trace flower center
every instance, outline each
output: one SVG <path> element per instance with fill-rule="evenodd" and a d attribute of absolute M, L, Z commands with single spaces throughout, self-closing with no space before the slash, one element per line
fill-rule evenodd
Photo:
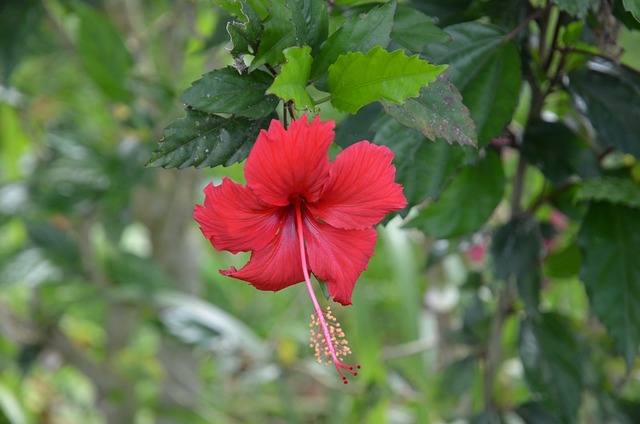
<path fill-rule="evenodd" d="M 356 369 L 360 369 L 360 365 L 352 366 L 344 364 L 341 360 L 343 355 L 349 354 L 350 350 L 344 337 L 344 333 L 328 307 L 326 314 L 320 307 L 311 284 L 307 264 L 306 255 L 302 225 L 302 216 L 300 204 L 300 197 L 296 195 L 292 198 L 292 202 L 295 208 L 296 218 L 296 226 L 301 257 L 303 275 L 306 283 L 307 288 L 313 303 L 315 312 L 312 316 L 311 329 L 311 347 L 315 348 L 318 361 L 323 362 L 327 365 L 333 362 L 344 383 L 348 383 L 347 378 L 343 372 L 343 369 L 354 376 L 358 375 Z"/>

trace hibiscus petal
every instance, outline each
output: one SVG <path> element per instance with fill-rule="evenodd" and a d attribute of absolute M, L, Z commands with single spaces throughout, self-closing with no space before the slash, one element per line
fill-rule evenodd
<path fill-rule="evenodd" d="M 356 281 L 360 275 L 367 267 L 369 259 L 373 256 L 377 235 L 376 231 L 371 228 L 360 230 L 349 230 L 339 229 L 327 224 L 319 222 L 307 214 L 304 220 L 304 235 L 310 267 L 312 272 L 321 280 L 328 284 L 329 293 L 335 301 L 345 305 L 351 304 L 351 297 Z"/>
<path fill-rule="evenodd" d="M 375 225 L 389 212 L 401 209 L 407 204 L 401 184 L 395 183 L 395 168 L 392 164 L 393 154 L 387 147 L 372 144 L 367 141 L 362 141 L 348 147 L 337 156 L 330 169 L 329 180 L 318 202 L 307 205 L 314 216 L 338 228 L 353 229 L 362 229 Z"/>
<path fill-rule="evenodd" d="M 245 165 L 245 176 L 247 184 L 260 199 L 269 204 L 281 206 L 290 205 L 292 195 L 298 195 L 308 201 L 314 201 L 318 199 L 326 181 L 330 164 L 328 156 L 328 148 L 334 137 L 333 129 L 334 125 L 333 121 L 321 122 L 317 116 L 310 125 L 305 114 L 300 119 L 292 122 L 288 130 L 284 129 L 279 121 L 273 119 L 268 131 L 261 131 Z"/>
<path fill-rule="evenodd" d="M 228 270 L 221 270 L 220 274 L 249 282 L 258 289 L 265 290 L 277 291 L 300 282 L 304 280 L 299 247 L 295 225 L 295 212 L 291 209 L 286 215 L 281 226 L 281 230 L 265 248 L 253 252 L 249 261 L 243 268 L 237 270 L 233 267 Z"/>
<path fill-rule="evenodd" d="M 258 250 L 263 248 L 272 241 L 278 230 L 282 214 L 281 208 L 267 205 L 260 201 L 250 189 L 234 182 L 225 177 L 221 185 L 215 187 L 211 182 L 203 191 L 205 195 L 204 206 L 196 205 L 194 209 L 194 219 L 200 224 L 200 228 L 203 233 L 217 250 L 227 250 L 235 254 L 240 251 Z"/>

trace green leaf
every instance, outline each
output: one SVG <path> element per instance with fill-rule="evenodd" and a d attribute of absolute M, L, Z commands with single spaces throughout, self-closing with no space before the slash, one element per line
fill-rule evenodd
<path fill-rule="evenodd" d="M 411 7 L 403 5 L 398 5 L 395 13 L 393 29 L 391 33 L 391 37 L 395 42 L 404 47 L 415 52 L 420 52 L 426 44 L 446 41 L 451 37 L 437 26 L 432 18 L 422 13 Z"/>
<path fill-rule="evenodd" d="M 563 124 L 537 121 L 529 124 L 524 135 L 521 150 L 527 161 L 541 170 L 544 175 L 556 185 L 564 184 L 570 178 L 576 174 L 584 178 L 592 178 L 600 175 L 598 157 L 576 134 Z"/>
<path fill-rule="evenodd" d="M 509 123 L 518 101 L 521 77 L 519 53 L 513 41 L 504 41 L 504 33 L 501 29 L 477 22 L 469 22 L 445 28 L 452 38 L 451 43 L 431 44 L 426 47 L 425 53 L 437 63 L 449 63 L 448 72 L 451 80 L 461 92 L 464 103 L 470 110 L 471 116 L 476 124 L 480 146 L 485 145 L 501 133 L 505 125 Z"/>
<path fill-rule="evenodd" d="M 297 47 L 288 48 L 283 52 L 287 62 L 282 66 L 281 71 L 267 91 L 268 94 L 274 94 L 285 101 L 293 100 L 298 110 L 307 109 L 311 109 L 315 106 L 313 100 L 306 90 L 308 80 L 312 62 L 311 51 L 311 47 L 307 46 L 301 48 Z"/>
<path fill-rule="evenodd" d="M 640 74 L 626 67 L 602 60 L 595 60 L 588 63 L 588 68 L 582 68 L 573 72 L 569 76 L 569 89 L 582 113 L 588 117 L 600 140 L 603 144 L 611 146 L 623 152 L 640 157 L 640 99 Z"/>
<path fill-rule="evenodd" d="M 446 69 L 446 65 L 437 66 L 420 59 L 417 54 L 408 58 L 401 49 L 390 53 L 378 46 L 369 51 L 366 55 L 362 53 L 348 53 L 339 57 L 337 61 L 329 68 L 328 86 L 332 97 L 331 104 L 342 112 L 355 113 L 364 105 L 382 99 L 401 104 L 406 98 L 418 95 L 420 89 L 436 79 L 439 74 Z"/>
<path fill-rule="evenodd" d="M 623 5 L 625 10 L 631 13 L 638 22 L 640 22 L 640 0 L 623 0 Z"/>
<path fill-rule="evenodd" d="M 432 142 L 413 129 L 409 128 L 387 115 L 382 115 L 372 126 L 374 133 L 372 142 L 389 147 L 394 153 L 394 163 L 396 167 L 396 180 L 404 186 L 404 194 L 408 201 L 407 210 L 423 202 L 428 197 L 437 198 L 452 180 L 459 167 L 463 164 L 465 157 L 465 150 L 453 147 L 443 142 Z M 364 119 L 357 114 L 352 120 L 357 121 Z"/>
<path fill-rule="evenodd" d="M 581 403 L 582 381 L 582 359 L 581 348 L 574 336 L 575 332 L 567 318 L 556 313 L 542 313 L 534 316 L 528 315 L 521 320 L 518 344 L 519 353 L 523 364 L 527 381 L 532 390 L 541 400 L 552 415 L 559 417 L 562 423 L 574 423 L 577 419 L 577 410 Z"/>
<path fill-rule="evenodd" d="M 186 116 L 169 125 L 164 131 L 164 138 L 160 141 L 156 150 L 148 162 L 147 166 L 159 166 L 167 168 L 175 167 L 184 168 L 189 166 L 202 167 L 208 166 L 213 167 L 220 165 L 227 166 L 246 158 L 260 130 L 268 126 L 272 117 L 267 117 L 257 120 L 240 117 L 225 118 L 186 108 Z"/>
<path fill-rule="evenodd" d="M 264 29 L 261 35 L 260 43 L 257 53 L 249 68 L 250 72 L 262 65 L 267 64 L 274 66 L 284 62 L 283 50 L 289 47 L 296 45 L 296 29 L 292 21 L 292 13 L 290 9 L 286 7 L 286 3 L 281 1 L 273 1 L 269 9 L 269 16 L 264 23 Z"/>
<path fill-rule="evenodd" d="M 603 201 L 635 208 L 640 208 L 640 186 L 629 179 L 614 177 L 603 177 L 598 179 L 588 180 L 582 183 L 575 195 L 575 199 L 579 201 L 593 200 L 598 201 Z"/>
<path fill-rule="evenodd" d="M 23 0 L 21 1 L 9 1 L 0 3 L 0 81 L 4 80 L 4 85 L 8 86 L 8 80 L 12 72 L 17 66 L 24 55 L 29 52 L 31 44 L 34 38 L 42 38 L 43 36 L 40 23 L 44 14 L 44 9 L 42 3 L 36 0 Z"/>
<path fill-rule="evenodd" d="M 491 250 L 494 274 L 497 279 L 506 280 L 513 276 L 516 280 L 519 294 L 529 311 L 536 311 L 538 307 L 540 286 L 540 260 L 543 252 L 542 245 L 542 238 L 538 221 L 531 217 L 516 217 L 497 230 L 492 239 Z"/>
<path fill-rule="evenodd" d="M 292 11 L 292 21 L 296 30 L 297 40 L 297 45 L 307 45 L 311 47 L 314 56 L 318 53 L 320 45 L 326 40 L 328 33 L 328 19 L 327 6 L 325 0 L 287 0 L 287 7 Z"/>
<path fill-rule="evenodd" d="M 578 273 L 583 260 L 579 249 L 577 243 L 573 242 L 563 249 L 550 255 L 544 262 L 544 276 L 552 278 L 574 278 Z"/>
<path fill-rule="evenodd" d="M 452 23 L 470 20 L 465 12 L 469 9 L 474 0 L 432 0 L 428 1 L 420 0 L 410 0 L 409 5 L 421 11 L 427 15 L 434 17 L 443 25 L 448 25 Z"/>
<path fill-rule="evenodd" d="M 372 9 L 365 15 L 360 15 L 349 19 L 328 38 L 314 58 L 314 65 L 311 72 L 311 79 L 315 80 L 324 74 L 340 55 L 350 52 L 360 52 L 365 53 L 375 46 L 387 46 L 392 28 L 396 2 L 392 0 L 384 5 Z"/>
<path fill-rule="evenodd" d="M 228 22 L 226 29 L 229 34 L 233 46 L 230 52 L 234 58 L 240 59 L 244 54 L 256 54 L 263 28 L 260 16 L 246 0 L 236 0 L 241 6 L 241 15 L 235 15 L 240 21 Z M 229 9 L 230 13 L 235 10 L 234 6 Z"/>
<path fill-rule="evenodd" d="M 417 228 L 426 233 L 437 238 L 449 238 L 473 232 L 481 228 L 489 218 L 500 201 L 504 190 L 504 175 L 501 161 L 499 155 L 492 151 L 487 151 L 485 157 L 479 160 L 477 164 L 463 168 L 455 179 L 438 200 L 425 207 L 408 225 Z"/>
<path fill-rule="evenodd" d="M 561 424 L 558 420 L 545 406 L 542 401 L 530 401 L 518 406 L 515 410 L 516 414 L 519 415 L 526 424 Z"/>
<path fill-rule="evenodd" d="M 637 255 L 640 250 L 640 210 L 603 202 L 594 202 L 590 206 L 579 233 L 578 242 L 584 255 L 580 276 L 585 284 L 592 309 L 595 314 L 606 327 L 630 368 L 637 355 L 640 338 L 640 266 Z"/>
<path fill-rule="evenodd" d="M 445 367 L 441 373 L 438 386 L 438 394 L 444 398 L 452 397 L 458 399 L 466 393 L 470 393 L 472 391 L 477 374 L 478 368 L 478 358 L 474 355 L 470 355 L 452 362 Z"/>
<path fill-rule="evenodd" d="M 463 145 L 477 145 L 477 136 L 474 123 L 470 116 L 469 111 L 463 103 L 462 97 L 456 88 L 449 81 L 446 73 L 441 73 L 437 79 L 426 87 L 421 89 L 419 98 L 409 98 L 403 105 L 395 105 L 386 101 L 381 102 L 386 112 L 402 123 L 419 131 L 431 140 L 441 138 L 450 143 L 456 142 Z"/>
<path fill-rule="evenodd" d="M 574 15 L 580 18 L 584 18 L 590 10 L 597 10 L 601 0 L 554 0 L 560 9 L 572 15 Z"/>
<path fill-rule="evenodd" d="M 96 85 L 100 88 L 105 95 L 117 101 L 128 102 L 134 97 L 127 88 L 127 81 L 129 73 L 133 65 L 133 59 L 126 47 L 116 26 L 103 14 L 81 2 L 72 2 L 73 8 L 80 20 L 76 41 L 78 54 L 82 63 L 88 74 Z"/>
<path fill-rule="evenodd" d="M 254 118 L 261 118 L 272 113 L 279 101 L 275 96 L 266 96 L 265 92 L 273 81 L 273 77 L 267 73 L 260 71 L 255 71 L 250 73 L 240 74 L 234 68 L 228 67 L 223 69 L 215 70 L 206 74 L 200 79 L 196 81 L 181 96 L 181 101 L 195 109 L 209 113 L 225 113 Z"/>

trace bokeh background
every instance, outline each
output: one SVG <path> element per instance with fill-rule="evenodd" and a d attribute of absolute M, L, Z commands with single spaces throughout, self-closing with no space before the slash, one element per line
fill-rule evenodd
<path fill-rule="evenodd" d="M 308 343 L 311 305 L 302 284 L 277 293 L 259 292 L 247 284 L 220 276 L 217 269 L 243 265 L 248 256 L 214 252 L 191 217 L 194 203 L 202 201 L 202 187 L 227 175 L 242 183 L 242 163 L 227 168 L 170 170 L 144 167 L 166 125 L 183 114 L 178 95 L 205 72 L 227 65 L 225 24 L 229 16 L 209 0 L 118 0 L 68 1 L 6 0 L 0 6 L 0 423 L 90 424 L 95 423 L 395 423 L 450 422 L 482 410 L 487 401 L 482 366 L 486 341 L 502 344 L 504 358 L 493 395 L 500 405 L 515 405 L 531 398 L 516 349 L 517 317 L 508 318 L 498 339 L 489 334 L 490 311 L 500 306 L 488 288 L 481 289 L 480 272 L 487 260 L 487 237 L 481 232 L 454 247 L 403 227 L 399 217 L 380 227 L 376 255 L 356 286 L 352 307 L 333 306 L 354 352 L 348 360 L 362 365 L 361 373 L 345 387 L 332 368 L 317 364 Z M 588 303 L 584 288 L 573 273 L 562 273 L 578 253 L 570 251 L 549 273 L 563 284 L 549 284 L 543 299 L 548 308 L 580 320 L 587 314 Z M 638 376 L 626 371 L 622 359 L 603 358 L 602 367 L 623 382 L 630 397 L 640 394 Z M 586 399 L 581 411 L 584 422 L 600 422 L 588 414 L 598 401 Z M 559 215 L 550 217 L 560 229 L 567 225 Z M 507 160 L 507 178 L 514 177 L 515 165 Z M 523 423 L 522 419 L 508 412 L 508 422 Z M 508 213 L 507 205 L 495 211 L 497 218 Z M 626 44 L 633 45 L 639 39 L 628 34 Z"/>

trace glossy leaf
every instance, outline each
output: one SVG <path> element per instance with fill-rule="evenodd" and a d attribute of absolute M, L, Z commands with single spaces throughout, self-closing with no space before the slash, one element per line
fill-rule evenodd
<path fill-rule="evenodd" d="M 590 200 L 603 201 L 635 208 L 640 208 L 640 186 L 629 179 L 614 177 L 603 177 L 596 179 L 588 180 L 581 184 L 575 196 L 575 200 L 583 201 Z"/>
<path fill-rule="evenodd" d="M 403 5 L 398 5 L 395 14 L 393 28 L 391 33 L 391 37 L 395 42 L 404 47 L 415 52 L 420 52 L 426 44 L 448 41 L 449 35 L 437 26 L 432 18 L 410 7 Z"/>
<path fill-rule="evenodd" d="M 408 225 L 419 229 L 427 234 L 437 238 L 449 238 L 470 233 L 479 229 L 483 226 L 501 200 L 504 189 L 504 175 L 499 155 L 491 151 L 487 151 L 485 157 L 479 160 L 477 164 L 464 167 L 438 200 L 426 206 Z"/>
<path fill-rule="evenodd" d="M 282 66 L 281 71 L 267 91 L 270 94 L 274 94 L 285 101 L 293 100 L 297 109 L 311 109 L 315 106 L 313 100 L 306 90 L 306 88 L 309 77 L 311 66 L 313 60 L 311 56 L 311 47 L 306 46 L 301 48 L 297 47 L 288 48 L 284 52 L 286 63 Z"/>
<path fill-rule="evenodd" d="M 146 166 L 159 166 L 167 168 L 177 167 L 182 168 L 190 166 L 201 167 L 227 166 L 246 158 L 260 130 L 267 127 L 272 117 L 256 120 L 240 117 L 225 118 L 190 109 L 186 109 L 186 116 L 169 125 L 164 131 L 164 138 L 159 142 L 158 146 Z"/>
<path fill-rule="evenodd" d="M 420 59 L 417 55 L 409 57 L 400 50 L 390 53 L 379 46 L 370 50 L 366 55 L 362 53 L 348 53 L 339 57 L 337 61 L 329 68 L 328 86 L 332 97 L 331 102 L 333 106 L 342 111 L 350 113 L 356 113 L 362 106 L 381 99 L 396 103 L 402 103 L 406 98 L 418 95 L 420 89 L 436 79 L 439 74 L 446 69 L 445 65 L 436 66 Z"/>
<path fill-rule="evenodd" d="M 540 279 L 540 262 L 543 252 L 539 222 L 531 217 L 523 217 L 513 219 L 497 230 L 493 237 L 491 247 L 494 274 L 496 278 L 506 280 L 513 276 L 516 281 L 519 294 L 529 311 L 536 311 L 539 303 Z"/>
<path fill-rule="evenodd" d="M 561 185 L 573 176 L 580 176 L 584 178 L 593 178 L 599 175 L 599 162 L 597 156 L 579 137 L 563 124 L 559 123 L 533 122 L 528 125 L 523 139 L 521 151 L 528 162 L 540 169 L 547 178 L 557 185 Z"/>
<path fill-rule="evenodd" d="M 311 47 L 314 55 L 318 53 L 320 45 L 326 40 L 328 33 L 328 19 L 327 6 L 325 0 L 287 0 L 287 7 L 292 11 L 292 21 L 296 30 L 297 44 L 300 46 L 307 45 Z"/>
<path fill-rule="evenodd" d="M 377 45 L 385 47 L 389 42 L 396 5 L 396 1 L 390 1 L 384 5 L 371 9 L 367 14 L 353 17 L 344 22 L 341 27 L 332 34 L 322 46 L 318 54 L 314 58 L 314 64 L 311 74 L 311 79 L 315 80 L 324 74 L 340 55 L 350 52 L 360 52 L 365 53 Z"/>
<path fill-rule="evenodd" d="M 253 118 L 261 118 L 272 113 L 279 101 L 277 97 L 264 95 L 274 79 L 269 74 L 261 71 L 255 71 L 250 73 L 240 74 L 234 68 L 228 67 L 207 73 L 200 79 L 196 81 L 185 91 L 181 97 L 182 102 L 194 109 L 209 113 L 222 113 L 231 114 Z"/>
<path fill-rule="evenodd" d="M 640 262 L 637 257 L 640 250 L 640 210 L 603 202 L 594 202 L 590 206 L 579 233 L 578 242 L 584 255 L 580 276 L 585 284 L 592 310 L 606 327 L 626 361 L 629 368 L 637 355 L 640 342 L 640 297 L 636 294 L 640 293 Z"/>
<path fill-rule="evenodd" d="M 437 79 L 421 90 L 418 98 L 408 98 L 403 105 L 396 105 L 387 101 L 381 102 L 387 113 L 402 123 L 421 132 L 426 137 L 432 140 L 440 138 L 450 143 L 458 143 L 464 145 L 475 145 L 478 141 L 474 122 L 471 118 L 469 111 L 463 103 L 460 93 L 449 81 L 447 75 L 444 73 L 439 75 Z"/>
<path fill-rule="evenodd" d="M 556 313 L 547 312 L 537 315 L 529 315 L 522 319 L 520 326 L 518 345 L 519 354 L 523 364 L 527 381 L 533 392 L 540 397 L 543 404 L 552 415 L 558 416 L 563 423 L 572 423 L 576 422 L 578 408 L 581 402 L 582 382 L 582 358 L 581 349 L 574 335 L 575 331 L 568 320 L 563 316 Z"/>
<path fill-rule="evenodd" d="M 591 124 L 596 131 L 600 141 L 605 145 L 613 147 L 623 152 L 640 157 L 640 99 L 640 74 L 630 69 L 608 62 L 601 60 L 590 62 L 589 67 L 576 70 L 569 75 L 569 89 L 575 100 L 578 107 L 588 118 Z"/>
<path fill-rule="evenodd" d="M 261 35 L 260 43 L 256 55 L 249 68 L 250 72 L 262 65 L 267 64 L 274 66 L 284 62 L 283 50 L 289 47 L 296 45 L 296 29 L 292 21 L 292 13 L 290 9 L 286 7 L 286 3 L 281 1 L 273 1 L 269 9 L 269 17 L 264 23 L 264 29 Z"/>
<path fill-rule="evenodd" d="M 448 27 L 444 30 L 453 38 L 449 43 L 427 45 L 424 53 L 435 62 L 449 64 L 448 72 L 452 82 L 461 92 L 464 103 L 469 109 L 476 124 L 480 146 L 487 144 L 493 138 L 499 136 L 505 125 L 511 121 L 513 112 L 518 101 L 521 77 L 519 52 L 513 42 L 504 40 L 504 32 L 498 28 L 477 22 L 469 22 Z"/>
<path fill-rule="evenodd" d="M 133 59 L 126 47 L 118 30 L 109 19 L 95 9 L 80 2 L 72 2 L 73 8 L 80 19 L 76 43 L 79 57 L 88 74 L 96 85 L 100 88 L 105 95 L 115 100 L 127 102 L 133 98 L 127 87 L 127 79 L 133 64 Z"/>

